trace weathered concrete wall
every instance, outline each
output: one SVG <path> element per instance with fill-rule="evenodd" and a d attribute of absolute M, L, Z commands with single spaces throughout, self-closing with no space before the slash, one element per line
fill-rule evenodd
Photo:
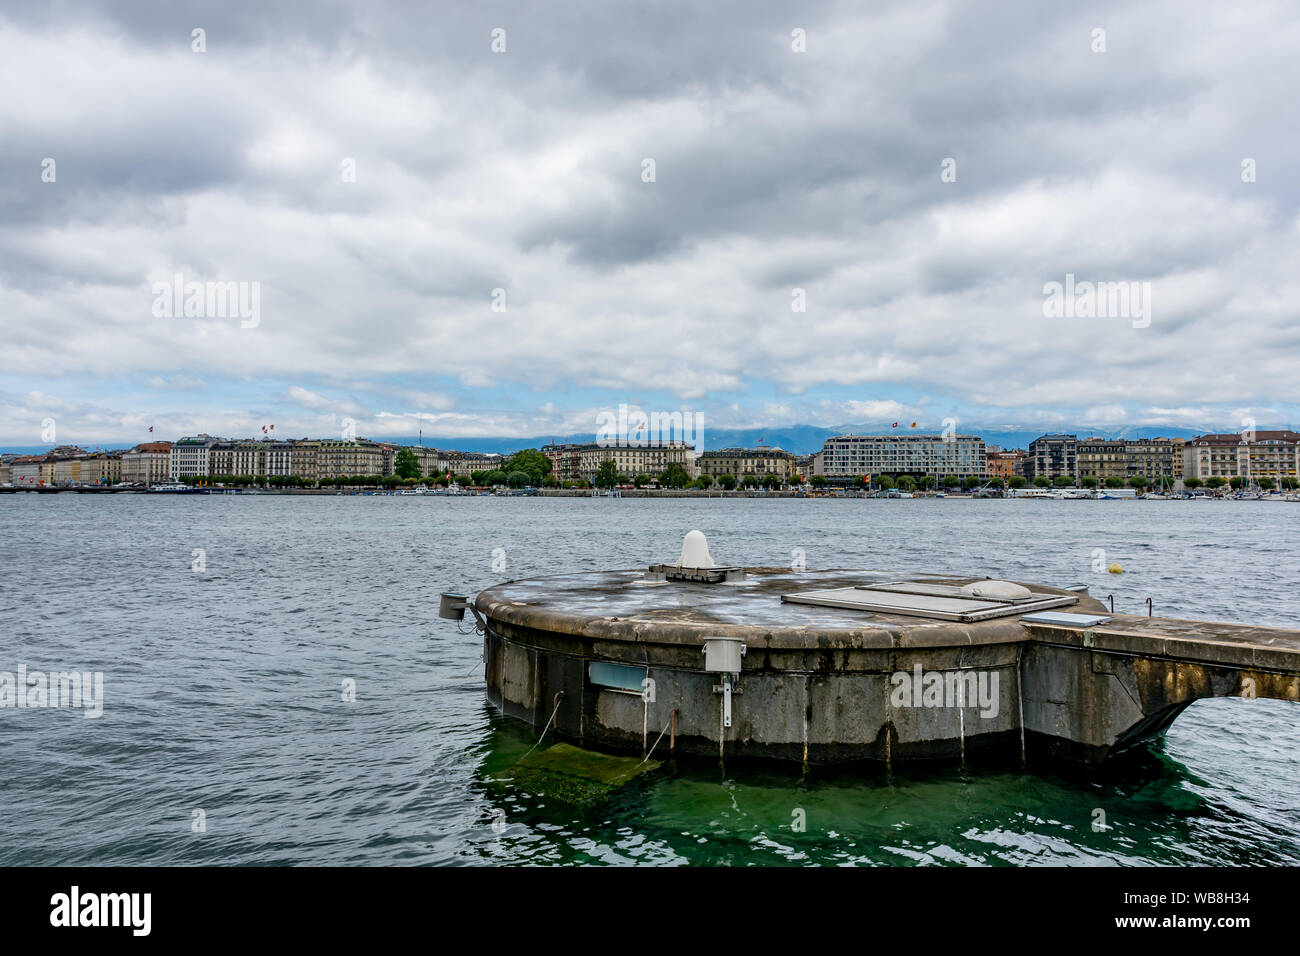
<path fill-rule="evenodd" d="M 1028 752 L 1096 764 L 1108 757 L 1162 735 L 1183 710 L 1198 699 L 1234 696 L 1300 701 L 1300 655 L 1264 645 L 1156 641 L 1133 634 L 1116 634 L 1103 631 L 1058 633 L 1061 629 L 1040 628 L 1024 646 L 1024 719 Z M 1253 665 L 1260 649 L 1270 665 L 1292 669 L 1290 674 Z M 1138 618 L 1150 630 L 1158 630 L 1164 622 Z"/>
<path fill-rule="evenodd" d="M 592 660 L 611 660 L 605 641 L 584 642 L 508 626 L 484 636 L 488 699 L 509 716 L 528 721 L 540 730 L 554 714 L 557 733 L 582 743 L 638 752 L 656 737 L 677 710 L 674 746 L 678 753 L 717 756 L 721 738 L 724 754 L 814 762 L 962 757 L 994 750 L 1020 752 L 1016 646 L 914 649 L 909 651 L 799 651 L 796 660 L 815 665 L 808 670 L 788 670 L 780 654 L 749 656 L 732 702 L 732 727 L 722 727 L 719 675 L 704 672 L 698 647 L 638 645 L 638 655 L 620 654 L 624 663 L 640 664 L 655 685 L 655 702 L 646 702 L 639 695 L 597 686 L 589 680 L 587 664 Z M 911 678 L 918 664 L 926 675 L 974 675 L 993 696 L 982 705 L 974 691 L 965 706 L 894 706 L 894 674 L 905 670 Z"/>
<path fill-rule="evenodd" d="M 676 753 L 774 758 L 804 762 L 995 757 L 1000 760 L 1059 758 L 1093 764 L 1160 734 L 1194 700 L 1225 695 L 1300 700 L 1300 633 L 1276 629 L 1118 615 L 1095 629 L 1023 624 L 1016 616 L 968 624 L 779 604 L 781 590 L 809 585 L 806 577 L 783 570 L 750 571 L 759 588 L 633 588 L 638 571 L 515 582 L 479 595 L 475 604 L 489 622 L 484 649 L 489 700 L 507 714 L 541 728 L 554 716 L 556 732 L 581 744 L 638 752 L 654 741 L 676 710 Z M 721 726 L 720 675 L 704 672 L 703 641 L 710 636 L 741 637 L 748 649 L 733 700 L 731 728 Z M 898 701 L 898 675 L 918 674 L 946 689 L 954 678 L 980 681 L 989 698 Z M 594 660 L 637 666 L 655 684 L 655 701 L 592 683 L 587 665 Z M 861 582 L 868 572 L 825 572 L 821 578 Z M 1073 610 L 1100 613 L 1102 605 L 1084 595 Z M 750 608 L 758 608 L 761 624 L 745 623 Z"/>

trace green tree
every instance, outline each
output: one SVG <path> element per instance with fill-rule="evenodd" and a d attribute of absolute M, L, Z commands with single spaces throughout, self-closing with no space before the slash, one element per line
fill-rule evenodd
<path fill-rule="evenodd" d="M 942 486 L 948 489 L 954 489 L 961 485 L 961 479 L 954 475 L 947 475 L 942 478 Z"/>
<path fill-rule="evenodd" d="M 535 449 L 525 449 L 516 453 L 507 460 L 503 467 L 508 474 L 519 471 L 525 472 L 529 476 L 527 484 L 533 486 L 539 486 L 543 484 L 547 475 L 551 474 L 553 466 L 549 457 L 539 450 Z"/>
<path fill-rule="evenodd" d="M 594 477 L 593 482 L 597 487 L 610 488 L 618 483 L 618 474 L 616 465 L 612 459 L 607 459 L 601 463 L 596 472 Z"/>
<path fill-rule="evenodd" d="M 975 476 L 966 476 L 962 481 L 963 488 L 967 490 L 971 490 L 979 486 L 982 482 L 980 478 Z"/>
<path fill-rule="evenodd" d="M 1033 482 L 1036 487 L 1043 488 L 1050 487 L 1051 481 L 1046 475 L 1039 475 L 1034 478 Z"/>
<path fill-rule="evenodd" d="M 658 477 L 659 485 L 666 488 L 683 488 L 691 479 L 684 467 L 679 463 L 673 462 Z"/>
<path fill-rule="evenodd" d="M 633 483 L 636 488 L 641 488 L 652 483 L 652 478 L 648 474 L 638 473 L 633 478 Z"/>
<path fill-rule="evenodd" d="M 410 478 L 417 479 L 421 477 L 421 470 L 414 452 L 409 448 L 401 448 L 396 455 L 394 463 L 394 474 L 401 478 Z"/>
<path fill-rule="evenodd" d="M 1216 490 L 1222 487 L 1227 482 L 1222 476 L 1213 476 L 1205 480 L 1206 487 Z"/>
<path fill-rule="evenodd" d="M 1283 488 L 1289 491 L 1296 490 L 1300 485 L 1300 478 L 1288 476 L 1281 478 L 1281 483 Z"/>
<path fill-rule="evenodd" d="M 760 486 L 760 481 L 755 475 L 747 474 L 742 479 L 740 483 L 741 487 L 745 489 L 752 489 Z"/>
<path fill-rule="evenodd" d="M 778 489 L 782 486 L 782 481 L 780 477 L 773 473 L 767 473 L 763 479 L 763 484 L 769 489 Z"/>
<path fill-rule="evenodd" d="M 920 489 L 927 490 L 934 487 L 936 480 L 934 476 L 926 474 L 919 477 L 917 484 Z"/>
<path fill-rule="evenodd" d="M 827 478 L 821 474 L 813 474 L 810 479 L 810 483 L 817 488 L 823 488 L 827 483 Z"/>
<path fill-rule="evenodd" d="M 1274 480 L 1270 477 L 1265 476 L 1258 479 L 1258 484 L 1260 488 L 1266 491 L 1271 491 L 1275 486 Z"/>
<path fill-rule="evenodd" d="M 530 474 L 522 470 L 516 470 L 508 473 L 507 478 L 507 482 L 511 488 L 517 489 L 526 487 L 531 485 L 532 481 Z"/>
<path fill-rule="evenodd" d="M 1104 481 L 1105 488 L 1122 488 L 1124 485 L 1124 480 L 1116 476 L 1107 476 Z"/>
<path fill-rule="evenodd" d="M 1245 484 L 1245 478 L 1241 476 L 1234 476 L 1229 479 L 1229 484 L 1233 490 L 1240 490 Z"/>
<path fill-rule="evenodd" d="M 1128 484 L 1133 488 L 1140 493 L 1148 486 L 1148 479 L 1142 475 L 1133 475 L 1128 480 Z"/>
<path fill-rule="evenodd" d="M 729 491 L 733 490 L 736 486 L 736 478 L 729 474 L 723 474 L 718 479 L 718 483 L 724 490 Z"/>
<path fill-rule="evenodd" d="M 499 470 L 493 470 L 485 473 L 482 477 L 482 483 L 489 486 L 508 485 L 509 478 L 506 472 Z"/>
<path fill-rule="evenodd" d="M 890 490 L 896 488 L 896 482 L 892 475 L 883 474 L 877 477 L 876 483 L 879 488 L 883 490 Z"/>
<path fill-rule="evenodd" d="M 916 488 L 916 482 L 914 478 L 909 475 L 903 475 L 898 478 L 897 483 L 898 489 L 903 492 L 913 492 Z"/>
<path fill-rule="evenodd" d="M 1090 475 L 1088 476 L 1083 476 L 1080 480 L 1080 485 L 1085 488 L 1090 489 L 1094 489 L 1098 487 L 1099 483 L 1099 479 L 1095 476 Z"/>
<path fill-rule="evenodd" d="M 1022 475 L 1014 475 L 1009 478 L 1009 484 L 1012 489 L 1023 489 L 1027 484 L 1027 479 Z"/>

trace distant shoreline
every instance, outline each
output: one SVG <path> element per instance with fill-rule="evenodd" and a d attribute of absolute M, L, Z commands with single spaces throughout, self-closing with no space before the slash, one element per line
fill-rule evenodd
<path fill-rule="evenodd" d="M 815 499 L 838 500 L 852 499 L 909 500 L 870 492 L 844 491 L 838 493 L 740 490 L 662 489 L 620 489 L 615 494 L 593 493 L 591 489 L 545 489 L 503 492 L 467 491 L 456 494 L 437 492 L 405 494 L 399 489 L 377 489 L 342 491 L 334 488 L 220 489 L 205 488 L 178 492 L 151 492 L 141 488 L 90 487 L 0 488 L 0 494 L 34 494 L 147 495 L 161 498 L 198 496 L 281 496 L 463 498 L 478 497 L 606 498 L 769 499 Z M 1019 495 L 976 495 L 960 492 L 945 492 L 940 495 L 933 493 L 912 493 L 911 499 L 1010 500 L 1072 500 Z M 1178 496 L 1156 499 L 1144 499 L 1134 494 L 1104 498 L 1083 498 L 1074 500 L 1192 500 Z M 1254 500 L 1288 501 L 1288 493 L 1280 492 Z M 1195 498 L 1231 500 L 1233 495 L 1207 495 Z"/>

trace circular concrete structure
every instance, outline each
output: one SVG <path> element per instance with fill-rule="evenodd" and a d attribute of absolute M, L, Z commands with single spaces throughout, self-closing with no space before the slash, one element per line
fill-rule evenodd
<path fill-rule="evenodd" d="M 1030 598 L 1017 588 L 961 588 L 987 579 L 862 571 L 797 572 L 786 569 L 678 569 L 658 565 L 652 569 L 580 573 L 509 582 L 480 592 L 472 603 L 484 620 L 487 698 L 505 713 L 585 746 L 642 753 L 667 729 L 654 756 L 668 753 L 772 758 L 800 762 L 872 760 L 888 763 L 921 758 L 963 758 L 981 752 L 1024 757 L 1023 656 L 1031 627 L 1019 618 L 1048 609 L 1070 615 L 1106 615 L 1104 605 L 1077 591 L 1029 584 Z"/>

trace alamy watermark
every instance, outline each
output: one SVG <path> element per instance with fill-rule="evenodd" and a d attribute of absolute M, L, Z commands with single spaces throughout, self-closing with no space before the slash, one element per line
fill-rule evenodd
<path fill-rule="evenodd" d="M 157 318 L 239 318 L 241 328 L 256 328 L 260 323 L 260 281 L 185 281 L 185 277 L 178 273 L 169 281 L 154 282 L 152 286 L 153 300 L 152 313 Z"/>
<path fill-rule="evenodd" d="M 912 672 L 898 671 L 891 675 L 890 682 L 893 686 L 890 696 L 890 705 L 899 708 L 925 707 L 930 708 L 964 708 L 968 706 L 978 707 L 982 718 L 996 717 L 999 712 L 999 675 L 997 671 L 970 669 L 926 672 L 918 662 Z"/>
<path fill-rule="evenodd" d="M 702 412 L 692 412 L 688 409 L 669 412 L 654 411 L 647 413 L 638 407 L 621 404 L 616 412 L 607 409 L 597 412 L 597 433 L 596 444 L 602 447 L 647 447 L 679 441 L 698 449 L 703 449 L 704 433 L 704 417 Z"/>
<path fill-rule="evenodd" d="M 1151 285 L 1150 281 L 1076 282 L 1074 273 L 1066 273 L 1064 283 L 1051 281 L 1043 286 L 1043 315 L 1048 318 L 1131 318 L 1133 328 L 1147 328 L 1151 322 Z"/>
<path fill-rule="evenodd" d="M 84 717 L 93 719 L 102 716 L 104 697 L 102 672 L 59 671 L 55 672 L 29 671 L 25 665 L 19 665 L 17 672 L 0 671 L 0 709 L 71 708 L 84 709 Z"/>

